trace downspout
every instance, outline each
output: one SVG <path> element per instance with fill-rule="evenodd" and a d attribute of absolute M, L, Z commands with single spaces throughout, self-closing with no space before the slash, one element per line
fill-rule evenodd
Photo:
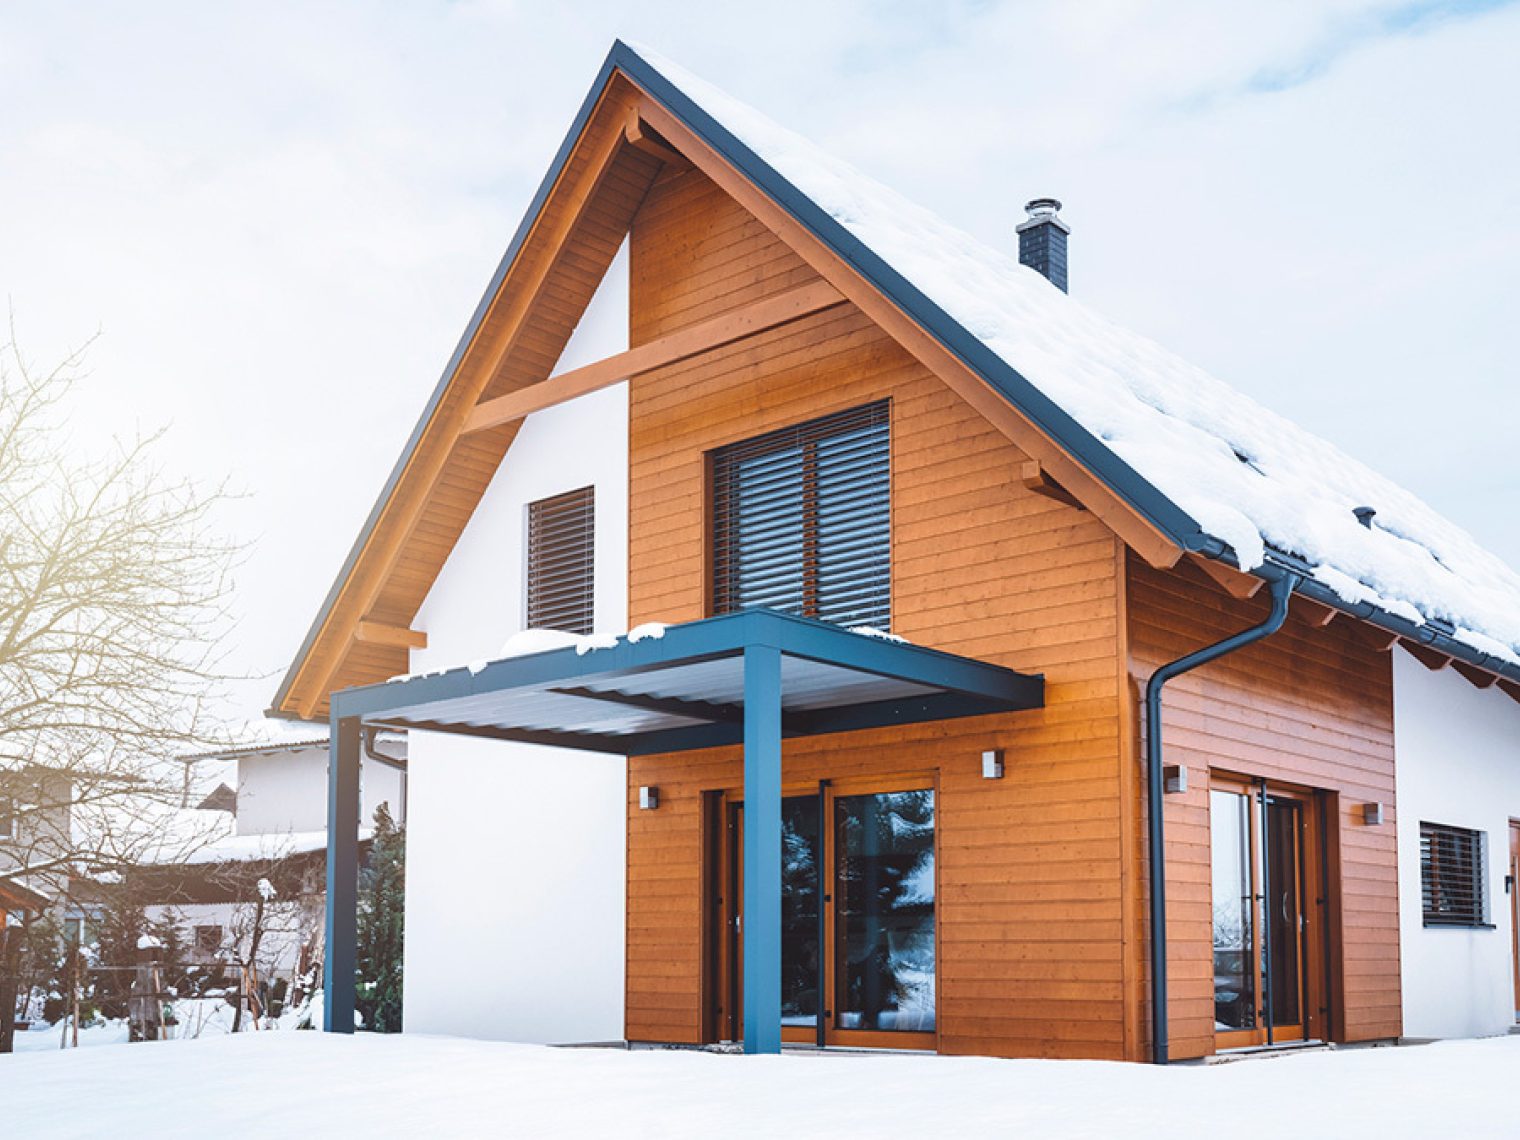
<path fill-rule="evenodd" d="M 1151 929 L 1151 966 L 1153 1062 L 1162 1066 L 1169 1062 L 1165 895 L 1164 794 L 1161 690 L 1169 680 L 1278 632 L 1286 620 L 1290 598 L 1301 579 L 1296 573 L 1284 572 L 1270 583 L 1272 606 L 1267 618 L 1256 626 L 1162 666 L 1151 675 L 1146 687 L 1146 752 L 1149 816 L 1149 861 Z"/>

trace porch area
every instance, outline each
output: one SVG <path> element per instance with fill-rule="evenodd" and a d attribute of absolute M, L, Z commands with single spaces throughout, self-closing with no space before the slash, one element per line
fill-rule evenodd
<path fill-rule="evenodd" d="M 671 754 L 726 745 L 743 745 L 743 831 L 742 1026 L 745 1052 L 778 1053 L 782 1036 L 782 740 L 1017 711 L 1043 706 L 1044 679 L 992 664 L 768 610 L 753 609 L 620 638 L 595 641 L 337 692 L 331 701 L 325 1029 L 343 1034 L 354 1029 L 354 963 L 359 815 L 359 771 L 365 729 L 387 727 L 572 748 L 629 757 Z"/>

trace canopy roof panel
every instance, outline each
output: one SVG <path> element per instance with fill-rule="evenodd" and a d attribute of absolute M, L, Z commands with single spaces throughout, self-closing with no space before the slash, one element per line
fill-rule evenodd
<path fill-rule="evenodd" d="M 783 734 L 804 736 L 1042 707 L 1044 679 L 996 665 L 758 608 L 670 627 L 660 635 L 634 640 L 624 637 L 604 647 L 573 646 L 346 690 L 333 696 L 332 716 L 397 728 L 428 730 L 635 755 L 740 743 L 743 736 L 746 649 L 769 647 L 780 652 Z"/>

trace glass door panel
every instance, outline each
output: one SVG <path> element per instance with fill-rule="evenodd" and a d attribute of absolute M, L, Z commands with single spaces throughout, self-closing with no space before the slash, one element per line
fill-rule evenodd
<path fill-rule="evenodd" d="M 1318 958 L 1312 952 L 1304 900 L 1311 864 L 1307 837 L 1312 801 L 1259 782 L 1250 785 L 1219 781 L 1210 793 L 1212 896 L 1212 954 L 1216 1047 L 1224 1049 L 1304 1040 L 1311 1012 L 1309 994 L 1323 994 L 1323 975 L 1315 970 L 1325 951 L 1321 939 Z M 1323 1033 L 1322 1015 L 1313 1023 Z"/>
<path fill-rule="evenodd" d="M 820 795 L 785 797 L 782 802 L 782 845 L 781 956 L 782 960 L 781 1011 L 783 1026 L 816 1027 L 819 1007 L 820 879 L 823 857 L 820 829 Z"/>
<path fill-rule="evenodd" d="M 1215 790 L 1211 794 L 1214 1009 L 1216 1032 L 1253 1030 L 1256 1026 L 1255 912 L 1253 890 L 1250 796 L 1234 792 Z"/>
<path fill-rule="evenodd" d="M 930 790 L 840 796 L 833 801 L 836 833 L 835 964 L 836 1027 L 841 1030 L 932 1032 L 935 1027 L 935 929 L 934 792 Z"/>
<path fill-rule="evenodd" d="M 1302 1035 L 1300 866 L 1299 849 L 1301 806 L 1297 801 L 1267 796 L 1265 812 L 1266 822 L 1264 852 L 1266 868 L 1265 876 L 1268 990 L 1270 994 L 1271 1019 L 1277 1039 Z"/>

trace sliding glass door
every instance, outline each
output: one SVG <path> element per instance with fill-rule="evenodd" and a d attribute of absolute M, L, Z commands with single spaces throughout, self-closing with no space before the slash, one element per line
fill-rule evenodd
<path fill-rule="evenodd" d="M 935 1043 L 936 943 L 935 914 L 935 794 L 928 779 L 841 785 L 821 784 L 814 793 L 784 795 L 782 807 L 782 1037 L 788 1041 L 873 1047 L 933 1048 Z M 727 840 L 722 857 L 729 870 L 718 917 L 724 935 L 716 941 L 724 959 L 718 972 L 728 1012 L 722 1020 L 723 1036 L 742 1037 L 742 858 L 744 821 L 742 803 L 730 802 L 726 810 Z"/>
<path fill-rule="evenodd" d="M 1210 792 L 1213 937 L 1212 949 L 1216 1046 L 1221 1049 L 1301 1041 L 1319 1026 L 1318 1000 L 1323 993 L 1322 948 L 1318 917 L 1311 923 L 1311 910 L 1322 910 L 1323 893 L 1319 872 L 1312 797 L 1261 782 L 1243 783 L 1215 780 Z"/>

